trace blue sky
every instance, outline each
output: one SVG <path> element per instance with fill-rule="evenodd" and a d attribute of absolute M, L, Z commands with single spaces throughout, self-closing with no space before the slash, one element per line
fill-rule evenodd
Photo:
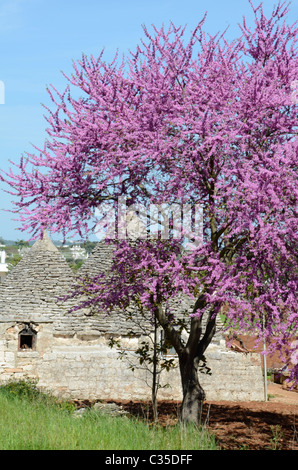
<path fill-rule="evenodd" d="M 150 30 L 152 24 L 158 27 L 171 21 L 176 25 L 187 25 L 187 31 L 191 31 L 203 17 L 204 13 L 208 12 L 205 28 L 212 35 L 229 27 L 227 38 L 239 37 L 240 33 L 238 25 L 244 14 L 248 20 L 248 24 L 252 24 L 252 10 L 247 0 L 87 0 L 51 0 L 0 0 L 0 80 L 5 86 L 5 103 L 0 105 L 0 168 L 6 171 L 11 165 L 8 160 L 18 161 L 22 154 L 33 150 L 31 144 L 42 145 L 46 136 L 45 129 L 47 124 L 43 116 L 45 112 L 41 104 L 50 104 L 45 88 L 51 83 L 59 90 L 65 89 L 66 81 L 61 72 L 72 73 L 72 60 L 80 59 L 82 53 L 97 56 L 101 50 L 105 48 L 104 58 L 108 61 L 113 58 L 118 47 L 120 54 L 128 54 L 129 49 L 133 50 L 143 36 L 142 23 Z M 4 210 L 12 208 L 11 196 L 3 192 L 5 186 L 0 183 L 0 236 L 9 239 L 27 239 L 28 235 L 17 230 L 19 224 L 12 220 L 14 215 Z M 293 0 L 287 22 L 292 24 L 298 17 L 298 0 Z M 265 11 L 269 12 L 278 1 L 264 0 Z"/>

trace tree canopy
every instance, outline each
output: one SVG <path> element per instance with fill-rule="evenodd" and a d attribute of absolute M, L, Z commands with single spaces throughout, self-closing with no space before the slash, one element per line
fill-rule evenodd
<path fill-rule="evenodd" d="M 84 233 L 90 231 L 90 219 L 97 225 L 96 208 L 108 202 L 117 210 L 118 197 L 127 196 L 127 205 L 160 206 L 164 204 L 199 204 L 203 210 L 203 242 L 188 250 L 183 249 L 182 238 L 143 238 L 132 244 L 128 239 L 118 240 L 109 284 L 103 274 L 80 288 L 89 293 L 89 302 L 107 311 L 113 306 L 126 305 L 137 299 L 156 316 L 178 354 L 185 397 L 189 391 L 186 382 L 194 384 L 198 363 L 215 333 L 215 317 L 227 305 L 226 317 L 230 327 L 256 333 L 281 351 L 294 379 L 298 381 L 297 345 L 293 340 L 297 334 L 297 125 L 298 107 L 293 95 L 298 74 L 297 45 L 297 27 L 286 23 L 288 8 L 285 2 L 278 4 L 267 19 L 261 5 L 255 7 L 250 1 L 255 17 L 254 27 L 248 27 L 245 18 L 240 26 L 241 37 L 229 42 L 223 33 L 211 37 L 204 30 L 205 16 L 186 40 L 186 29 L 171 23 L 168 29 L 153 27 L 152 33 L 143 25 L 145 39 L 119 65 L 117 53 L 112 63 L 106 63 L 101 52 L 98 58 L 84 56 L 73 64 L 74 70 L 63 93 L 52 87 L 48 90 L 55 110 L 47 108 L 48 138 L 43 147 L 22 158 L 17 170 L 2 175 L 17 198 L 15 204 L 23 229 L 38 235 L 45 230 Z M 184 341 L 169 309 L 169 301 L 181 293 L 195 299 L 188 339 Z M 80 92 L 77 99 L 71 87 Z"/>

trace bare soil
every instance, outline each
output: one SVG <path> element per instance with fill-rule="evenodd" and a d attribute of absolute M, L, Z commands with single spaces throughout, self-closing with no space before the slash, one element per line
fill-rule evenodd
<path fill-rule="evenodd" d="M 216 438 L 220 450 L 298 450 L 298 392 L 285 390 L 281 384 L 269 383 L 267 390 L 269 398 L 268 402 L 231 402 L 227 401 L 205 402 L 202 422 Z M 159 412 L 158 419 L 160 425 L 169 426 L 178 422 L 179 413 L 181 402 L 159 402 L 158 408 Z M 132 414 L 146 420 L 152 420 L 152 411 L 149 403 L 139 402 L 120 402 L 122 408 Z"/>

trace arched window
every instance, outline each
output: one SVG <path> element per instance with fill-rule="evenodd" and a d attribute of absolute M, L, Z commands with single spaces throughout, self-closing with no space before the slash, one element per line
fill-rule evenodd
<path fill-rule="evenodd" d="M 19 334 L 19 338 L 18 349 L 21 350 L 35 350 L 36 346 L 36 340 L 37 332 L 33 330 L 31 325 L 26 325 L 24 329 L 21 330 Z"/>

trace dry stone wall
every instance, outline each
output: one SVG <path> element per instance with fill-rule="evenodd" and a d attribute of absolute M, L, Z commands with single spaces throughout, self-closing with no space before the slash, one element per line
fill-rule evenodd
<path fill-rule="evenodd" d="M 6 328 L 5 340 L 1 339 L 0 368 L 0 376 L 2 382 L 14 379 L 28 378 L 37 379 L 40 387 L 62 397 L 77 399 L 113 399 L 117 400 L 150 399 L 151 395 L 150 385 L 153 378 L 148 371 L 139 368 L 139 364 L 135 358 L 136 369 L 132 372 L 128 366 L 133 359 L 134 353 L 139 344 L 139 338 L 124 339 L 125 343 L 124 347 L 130 351 L 130 362 L 126 359 L 120 360 L 117 348 L 110 348 L 108 344 L 110 337 L 106 336 L 83 340 L 75 336 L 66 338 L 53 336 L 53 327 L 51 323 L 37 325 L 39 337 L 37 351 L 17 351 L 17 336 L 21 325 L 1 325 L 1 332 Z M 228 350 L 223 341 L 222 345 L 211 345 L 206 354 L 207 365 L 211 370 L 211 375 L 201 374 L 200 379 L 208 400 L 229 400 L 236 401 L 263 400 L 264 394 L 260 357 L 256 354 L 243 354 Z M 168 373 L 164 371 L 161 380 L 161 385 L 166 387 L 159 389 L 159 399 L 181 400 L 182 396 L 179 372 L 178 367 Z"/>

